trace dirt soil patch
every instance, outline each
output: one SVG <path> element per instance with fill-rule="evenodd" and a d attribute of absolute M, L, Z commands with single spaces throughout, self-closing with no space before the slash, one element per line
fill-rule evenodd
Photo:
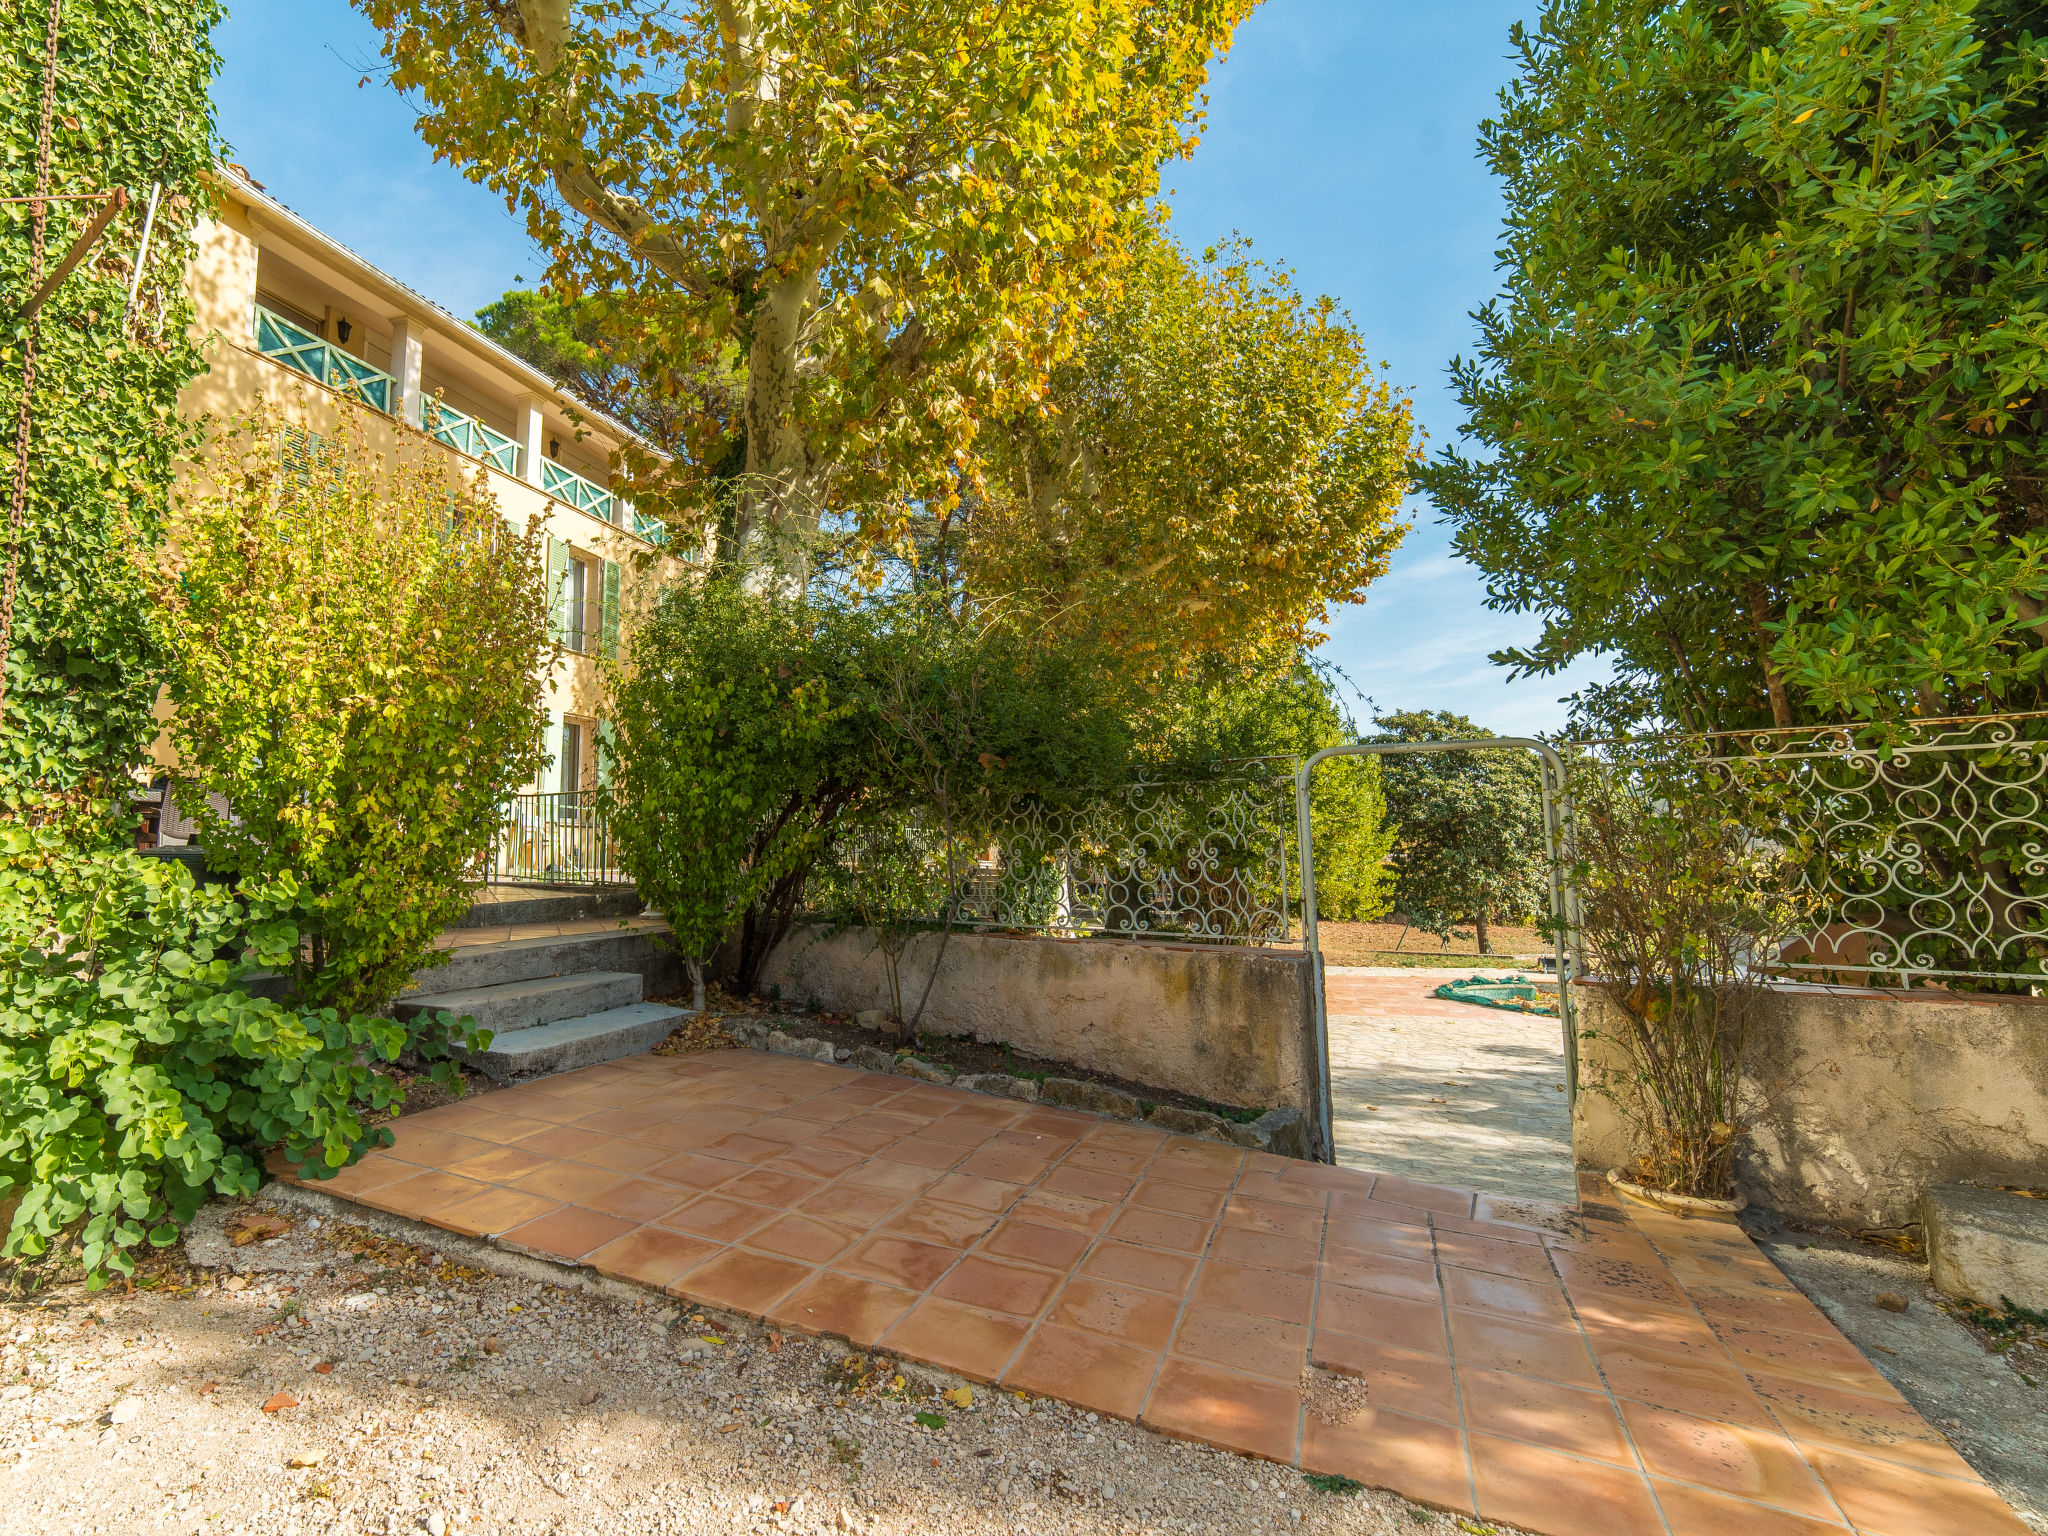
<path fill-rule="evenodd" d="M 1490 954 L 1481 957 L 1471 929 L 1456 931 L 1448 944 L 1436 936 L 1396 922 L 1354 923 L 1319 921 L 1317 936 L 1327 964 L 1348 966 L 1441 965 L 1469 967 L 1477 963 L 1500 967 L 1520 957 L 1527 958 L 1549 953 L 1552 947 L 1535 928 L 1515 926 L 1489 928 Z"/>
<path fill-rule="evenodd" d="M 463 1247 L 430 1248 L 295 1204 L 266 1201 L 207 1213 L 222 1233 L 284 1220 L 287 1230 L 234 1249 L 235 1270 L 195 1267 L 174 1248 L 152 1266 L 148 1289 L 92 1295 L 64 1280 L 0 1311 L 0 1536 L 148 1532 L 229 1536 L 677 1536 L 681 1533 L 789 1533 L 793 1536 L 1170 1536 L 1289 1531 L 1376 1536 L 1476 1529 L 1381 1492 L 1319 1489 L 1292 1469 L 1165 1437 L 1047 1400 L 999 1392 L 828 1341 L 782 1334 L 529 1262 L 523 1274 L 473 1267 Z"/>
<path fill-rule="evenodd" d="M 1250 1123 L 1271 1107 L 1222 1104 L 1155 1085 L 1142 1083 L 1013 1049 L 1005 1043 L 986 1043 L 967 1038 L 922 1033 L 909 1042 L 892 1033 L 859 1027 L 848 1015 L 791 1008 L 786 1002 L 760 997 L 738 998 L 715 987 L 708 992 L 705 1024 L 687 1023 L 657 1049 L 673 1055 L 689 1050 L 729 1048 L 729 1041 L 720 1033 L 705 1027 L 725 1018 L 740 1018 L 781 1030 L 795 1037 L 825 1039 L 846 1052 L 868 1046 L 892 1052 L 906 1050 L 923 1060 L 945 1066 L 960 1074 L 1000 1073 L 1035 1080 L 1059 1077 L 1104 1085 L 1130 1093 L 1148 1107 L 1162 1104 L 1209 1112 L 1240 1123 Z M 688 1007 L 687 992 L 656 1001 Z"/>

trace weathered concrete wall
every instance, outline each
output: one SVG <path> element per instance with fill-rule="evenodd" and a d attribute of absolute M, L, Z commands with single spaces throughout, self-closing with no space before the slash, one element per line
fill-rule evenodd
<path fill-rule="evenodd" d="M 1935 993 L 1787 986 L 1767 996 L 1743 1083 L 1745 1139 L 1737 1174 L 1752 1201 L 1788 1214 L 1861 1228 L 1897 1228 L 1917 1222 L 1920 1191 L 1934 1184 L 2039 1182 L 2048 1166 L 2048 1000 L 1975 998 Z M 1627 1128 L 1612 1103 L 1595 1093 L 1581 1092 L 1575 1117 L 1574 1150 L 1579 1167 L 1598 1169 L 1624 1164 L 1630 1156 Z M 1604 1036 L 1612 1027 L 1612 1005 L 1596 986 L 1580 984 L 1580 1028 Z M 1614 1046 L 1600 1038 L 1580 1041 L 1587 1072 L 1614 1058 Z"/>
<path fill-rule="evenodd" d="M 1307 1109 L 1312 1013 L 1307 956 L 1295 952 L 1099 940 L 955 934 L 946 947 L 920 1029 L 998 1043 L 1095 1071 L 1235 1105 Z M 842 1012 L 889 1006 L 884 964 L 868 931 L 799 928 L 771 957 L 761 979 L 786 997 Z M 914 938 L 900 966 L 907 1013 L 922 993 L 940 946 L 937 934 Z"/>

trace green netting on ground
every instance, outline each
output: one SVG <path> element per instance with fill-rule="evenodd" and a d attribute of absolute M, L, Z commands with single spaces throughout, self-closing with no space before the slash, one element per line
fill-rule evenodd
<path fill-rule="evenodd" d="M 1475 976 L 1470 978 L 1448 982 L 1435 988 L 1435 995 L 1446 999 L 1527 1013 L 1557 1016 L 1559 1009 L 1554 991 L 1540 988 L 1532 983 Z"/>

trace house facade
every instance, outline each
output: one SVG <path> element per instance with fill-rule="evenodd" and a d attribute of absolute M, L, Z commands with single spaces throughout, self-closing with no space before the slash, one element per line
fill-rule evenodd
<path fill-rule="evenodd" d="M 547 697 L 547 763 L 529 790 L 539 796 L 579 796 L 593 784 L 603 715 L 598 662 L 618 641 L 622 618 L 687 569 L 694 553 L 669 544 L 666 530 L 609 489 L 611 456 L 631 437 L 627 429 L 558 389 L 545 374 L 333 240 L 269 195 L 237 167 L 219 175 L 217 210 L 195 230 L 197 250 L 187 276 L 198 330 L 208 341 L 208 370 L 184 389 L 180 404 L 189 418 L 230 416 L 247 410 L 259 396 L 310 433 L 323 431 L 347 399 L 368 407 L 370 444 L 379 451 L 395 450 L 407 434 L 461 460 L 478 474 L 513 527 L 538 516 L 546 534 L 555 630 L 566 656 L 551 672 Z"/>

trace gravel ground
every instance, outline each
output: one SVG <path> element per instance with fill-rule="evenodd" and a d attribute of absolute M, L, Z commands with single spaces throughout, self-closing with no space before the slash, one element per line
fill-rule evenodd
<path fill-rule="evenodd" d="M 1494 1531 L 1372 1491 L 1320 1492 L 1296 1472 L 800 1336 L 785 1336 L 379 1216 L 282 1190 L 251 1205 L 217 1203 L 201 1214 L 180 1255 L 125 1295 L 60 1284 L 0 1310 L 0 1533 L 174 1532 L 357 1536 L 373 1533 L 668 1533 L 733 1532 L 975 1533 L 1343 1531 L 1347 1536 Z"/>
<path fill-rule="evenodd" d="M 2002 1346 L 1950 1314 L 1959 1310 L 1929 1286 L 1926 1261 L 1849 1239 L 1833 1231 L 1784 1221 L 1770 1212 L 1752 1208 L 1743 1218 L 1753 1237 L 1792 1282 L 1808 1295 L 1901 1393 L 2002 1496 L 2029 1527 L 2048 1534 L 2048 1350 L 2033 1342 Z M 1877 1304 L 1881 1295 L 1906 1303 L 1902 1312 Z"/>

